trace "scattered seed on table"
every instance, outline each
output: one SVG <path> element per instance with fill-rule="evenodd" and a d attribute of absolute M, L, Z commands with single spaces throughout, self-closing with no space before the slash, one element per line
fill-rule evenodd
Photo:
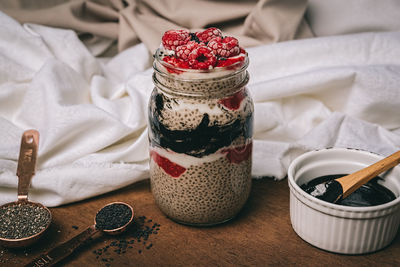
<path fill-rule="evenodd" d="M 148 242 L 147 241 L 152 234 L 156 233 L 155 229 L 159 228 L 161 225 L 157 223 L 153 223 L 152 225 L 147 225 L 153 221 L 146 220 L 146 216 L 141 216 L 134 219 L 133 224 L 125 232 L 118 236 L 114 237 L 118 239 L 110 241 L 109 243 L 105 241 L 105 245 L 103 248 L 92 251 L 96 256 L 96 258 L 99 257 L 98 259 L 107 259 L 108 265 L 113 259 L 111 256 L 112 253 L 120 255 L 127 253 L 129 249 L 135 248 L 134 244 L 136 240 L 136 243 L 140 242 L 143 245 L 137 244 L 136 246 L 137 248 L 139 246 L 144 248 L 149 249 L 154 245 Z M 138 248 L 138 253 L 141 254 L 143 253 L 143 249 Z M 111 247 L 115 248 L 108 252 L 107 249 Z M 140 241 L 143 240 L 143 242 Z"/>

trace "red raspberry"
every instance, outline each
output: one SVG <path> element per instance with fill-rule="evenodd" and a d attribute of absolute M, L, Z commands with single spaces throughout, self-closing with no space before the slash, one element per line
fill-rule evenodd
<path fill-rule="evenodd" d="M 209 41 L 208 45 L 207 46 L 212 49 L 214 53 L 218 56 L 226 58 L 238 55 L 238 53 L 239 55 L 241 50 L 238 44 L 238 40 L 236 38 L 232 37 L 227 37 L 223 38 L 219 37 L 216 37 Z"/>
<path fill-rule="evenodd" d="M 175 52 L 176 47 L 179 46 L 183 45 L 189 42 L 191 38 L 190 36 L 190 32 L 186 30 L 168 30 L 170 31 L 166 31 L 162 37 L 162 43 L 165 48 L 170 50 L 174 50 Z"/>
<path fill-rule="evenodd" d="M 176 55 L 177 57 L 185 60 L 187 59 L 189 54 L 196 48 L 198 48 L 199 44 L 197 42 L 193 41 L 189 41 L 187 44 L 180 46 L 176 47 Z"/>
<path fill-rule="evenodd" d="M 216 37 L 222 37 L 222 33 L 219 29 L 212 27 L 213 28 L 209 28 L 201 32 L 196 32 L 196 36 L 197 36 L 200 42 L 203 42 L 207 44 L 210 40 Z"/>
<path fill-rule="evenodd" d="M 209 69 L 210 67 L 214 67 L 216 63 L 217 62 L 216 57 L 211 49 L 205 46 L 198 46 L 200 47 L 194 49 L 188 56 L 189 64 L 193 69 Z"/>

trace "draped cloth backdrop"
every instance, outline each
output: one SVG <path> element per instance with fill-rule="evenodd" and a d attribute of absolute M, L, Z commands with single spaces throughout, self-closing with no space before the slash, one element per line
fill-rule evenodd
<path fill-rule="evenodd" d="M 220 27 L 224 32 L 238 37 L 249 53 L 250 61 L 250 80 L 248 87 L 255 103 L 254 152 L 253 176 L 257 177 L 266 176 L 283 179 L 290 163 L 295 157 L 309 150 L 335 146 L 362 149 L 385 155 L 400 149 L 400 34 L 391 23 L 386 31 L 365 27 L 362 34 L 358 31 L 362 18 L 351 21 L 345 35 L 340 35 L 341 28 L 329 27 L 324 33 L 320 16 L 314 16 L 321 6 L 310 9 L 306 1 L 293 0 L 227 1 L 186 0 L 182 1 L 80 1 L 5 1 L 0 4 L 0 204 L 16 200 L 16 172 L 20 141 L 23 131 L 32 128 L 40 131 L 39 154 L 36 174 L 32 181 L 29 199 L 53 206 L 81 200 L 123 187 L 148 177 L 147 103 L 153 86 L 151 76 L 152 53 L 159 45 L 163 31 L 173 28 L 197 29 L 212 26 Z M 312 18 L 313 24 L 309 26 L 304 17 Z M 321 34 L 333 36 L 314 36 L 315 29 Z"/>

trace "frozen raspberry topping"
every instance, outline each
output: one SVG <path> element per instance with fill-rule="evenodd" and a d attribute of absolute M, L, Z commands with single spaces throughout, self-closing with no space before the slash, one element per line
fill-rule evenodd
<path fill-rule="evenodd" d="M 239 44 L 237 39 L 233 37 L 227 37 L 223 38 L 219 37 L 217 37 L 210 40 L 207 46 L 213 50 L 214 54 L 220 57 L 228 58 L 229 57 L 238 55 L 240 52 Z"/>
<path fill-rule="evenodd" d="M 208 69 L 214 67 L 216 63 L 217 59 L 212 50 L 205 46 L 201 46 L 192 50 L 188 56 L 189 64 L 193 69 Z"/>
<path fill-rule="evenodd" d="M 207 43 L 212 39 L 216 37 L 222 37 L 222 33 L 219 29 L 212 27 L 213 28 L 209 28 L 201 32 L 197 32 L 195 33 L 198 38 L 200 42 Z"/>
<path fill-rule="evenodd" d="M 175 49 L 179 46 L 184 45 L 189 42 L 191 38 L 190 33 L 189 31 L 185 30 L 170 30 L 165 32 L 162 38 L 162 43 L 163 45 L 166 49 L 175 51 Z"/>
<path fill-rule="evenodd" d="M 170 52 L 164 54 L 163 61 L 166 62 L 175 67 L 186 69 L 212 69 L 220 67 L 228 67 L 239 62 L 244 62 L 246 55 L 246 51 L 240 47 L 237 39 L 230 36 L 223 36 L 222 32 L 217 28 L 213 27 L 206 30 L 192 33 L 186 30 L 170 30 L 165 32 L 162 38 L 162 44 L 164 48 Z M 173 71 L 171 67 L 167 70 L 174 73 L 180 73 L 180 71 Z"/>
<path fill-rule="evenodd" d="M 176 49 L 176 57 L 183 60 L 187 60 L 190 53 L 195 49 L 199 47 L 199 45 L 197 42 L 193 41 L 189 41 L 187 44 L 179 46 Z"/>

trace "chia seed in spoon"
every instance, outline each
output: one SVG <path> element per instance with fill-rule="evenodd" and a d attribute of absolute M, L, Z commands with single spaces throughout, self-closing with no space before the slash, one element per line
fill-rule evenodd
<path fill-rule="evenodd" d="M 46 228 L 49 223 L 50 223 L 51 217 L 50 213 L 43 207 L 26 203 L 18 203 L 16 204 L 4 206 L 0 208 L 0 238 L 7 239 L 19 239 L 29 237 L 39 233 Z"/>

